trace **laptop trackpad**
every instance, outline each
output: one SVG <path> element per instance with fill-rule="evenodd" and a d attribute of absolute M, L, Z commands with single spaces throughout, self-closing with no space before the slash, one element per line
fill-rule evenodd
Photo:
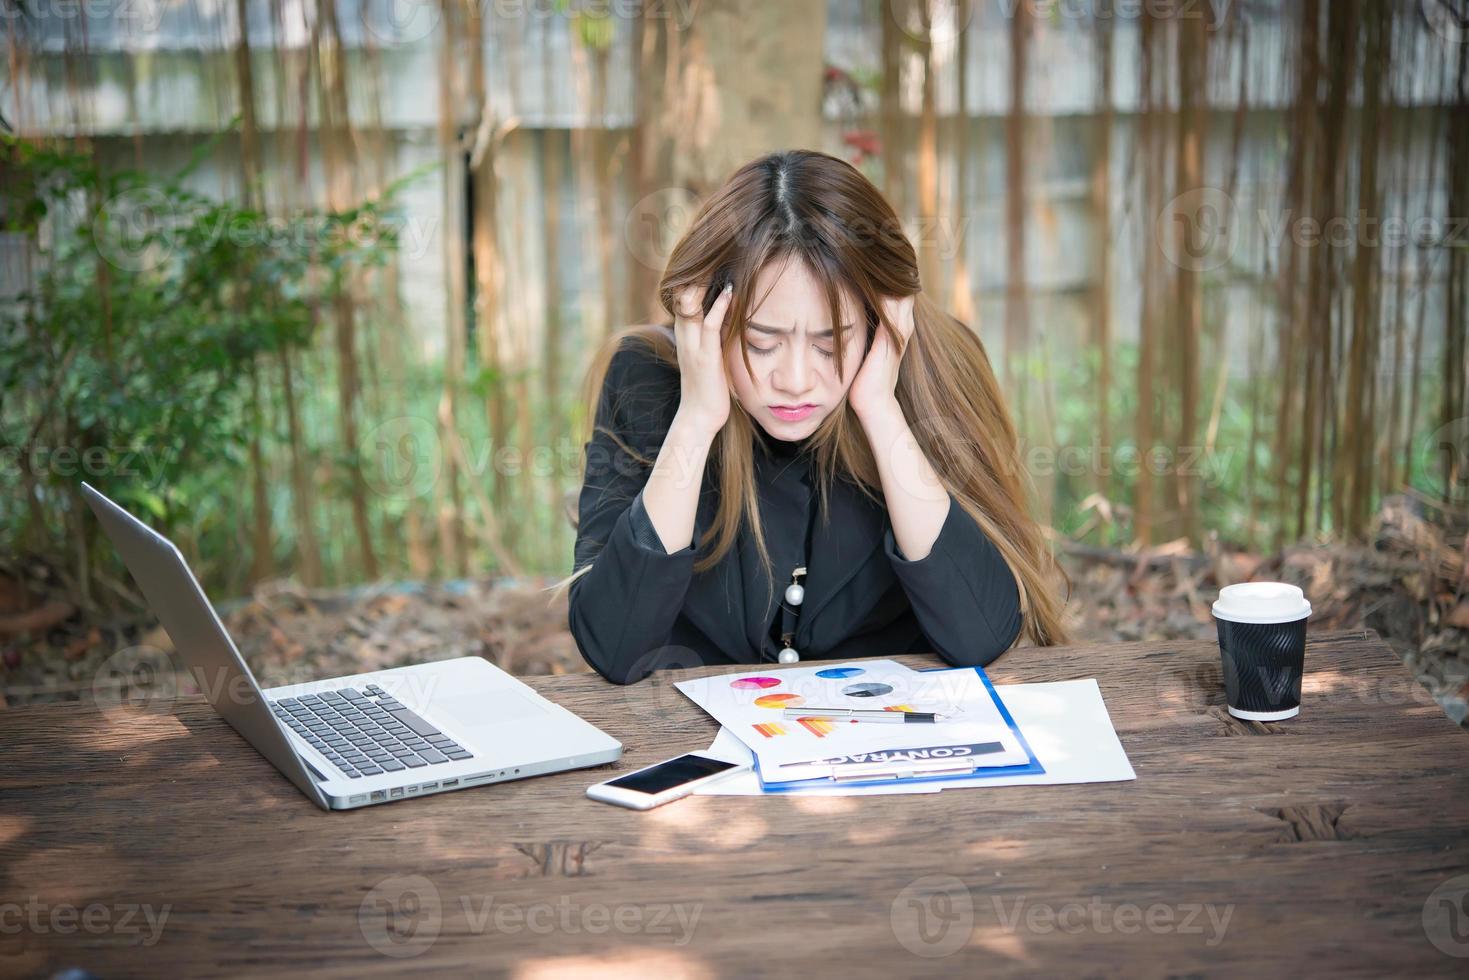
<path fill-rule="evenodd" d="M 522 721 L 544 715 L 546 708 L 513 690 L 496 690 L 477 694 L 470 693 L 438 696 L 433 699 L 430 717 L 441 720 L 443 724 L 461 729 L 477 729 Z"/>

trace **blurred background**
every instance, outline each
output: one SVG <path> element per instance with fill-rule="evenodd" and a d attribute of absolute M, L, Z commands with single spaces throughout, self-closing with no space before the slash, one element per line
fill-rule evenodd
<path fill-rule="evenodd" d="M 1256 577 L 1299 582 L 1318 608 L 1312 625 L 1377 628 L 1456 721 L 1469 714 L 1465 528 L 1469 523 L 1469 250 L 1469 0 L 0 0 L 7 67 L 0 74 L 0 674 L 8 703 L 129 691 L 171 671 L 171 649 L 76 490 L 85 478 L 177 541 L 267 685 L 471 652 L 525 674 L 584 669 L 546 584 L 569 572 L 587 411 L 581 384 L 590 354 L 613 331 L 661 317 L 653 292 L 668 253 L 704 195 L 738 164 L 772 148 L 815 147 L 851 160 L 891 198 L 918 249 L 926 291 L 982 336 L 1010 397 L 1039 514 L 1073 580 L 1069 616 L 1079 642 L 1213 636 L 1208 604 L 1222 584 Z"/>

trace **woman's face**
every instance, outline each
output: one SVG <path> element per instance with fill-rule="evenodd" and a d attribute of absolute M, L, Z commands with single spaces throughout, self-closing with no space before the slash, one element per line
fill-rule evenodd
<path fill-rule="evenodd" d="M 753 296 L 764 297 L 747 318 L 743 340 L 731 345 L 726 353 L 727 368 L 738 401 L 771 437 L 785 441 L 798 441 L 813 433 L 825 417 L 840 405 L 860 367 L 866 347 L 866 328 L 860 305 L 843 295 L 843 317 L 847 332 L 845 350 L 837 352 L 825 292 L 801 259 L 771 261 L 758 275 Z M 741 342 L 747 348 L 753 376 L 746 370 L 740 348 Z M 842 377 L 838 373 L 838 356 L 842 362 Z"/>

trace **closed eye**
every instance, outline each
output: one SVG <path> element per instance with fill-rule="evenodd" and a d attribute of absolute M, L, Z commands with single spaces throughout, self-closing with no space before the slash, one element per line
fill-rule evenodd
<path fill-rule="evenodd" d="M 753 353 L 757 355 L 765 355 L 773 353 L 776 348 L 763 348 L 751 343 L 747 342 L 747 348 Z M 834 351 L 829 351 L 813 344 L 813 349 L 823 356 L 828 359 L 834 359 Z"/>

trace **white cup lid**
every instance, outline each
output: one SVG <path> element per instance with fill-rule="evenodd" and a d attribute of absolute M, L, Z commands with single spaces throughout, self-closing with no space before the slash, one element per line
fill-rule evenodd
<path fill-rule="evenodd" d="M 1312 607 L 1298 586 L 1280 582 L 1247 582 L 1227 586 L 1221 589 L 1218 598 L 1211 607 L 1215 618 L 1242 623 L 1270 623 L 1295 621 L 1309 616 Z"/>

